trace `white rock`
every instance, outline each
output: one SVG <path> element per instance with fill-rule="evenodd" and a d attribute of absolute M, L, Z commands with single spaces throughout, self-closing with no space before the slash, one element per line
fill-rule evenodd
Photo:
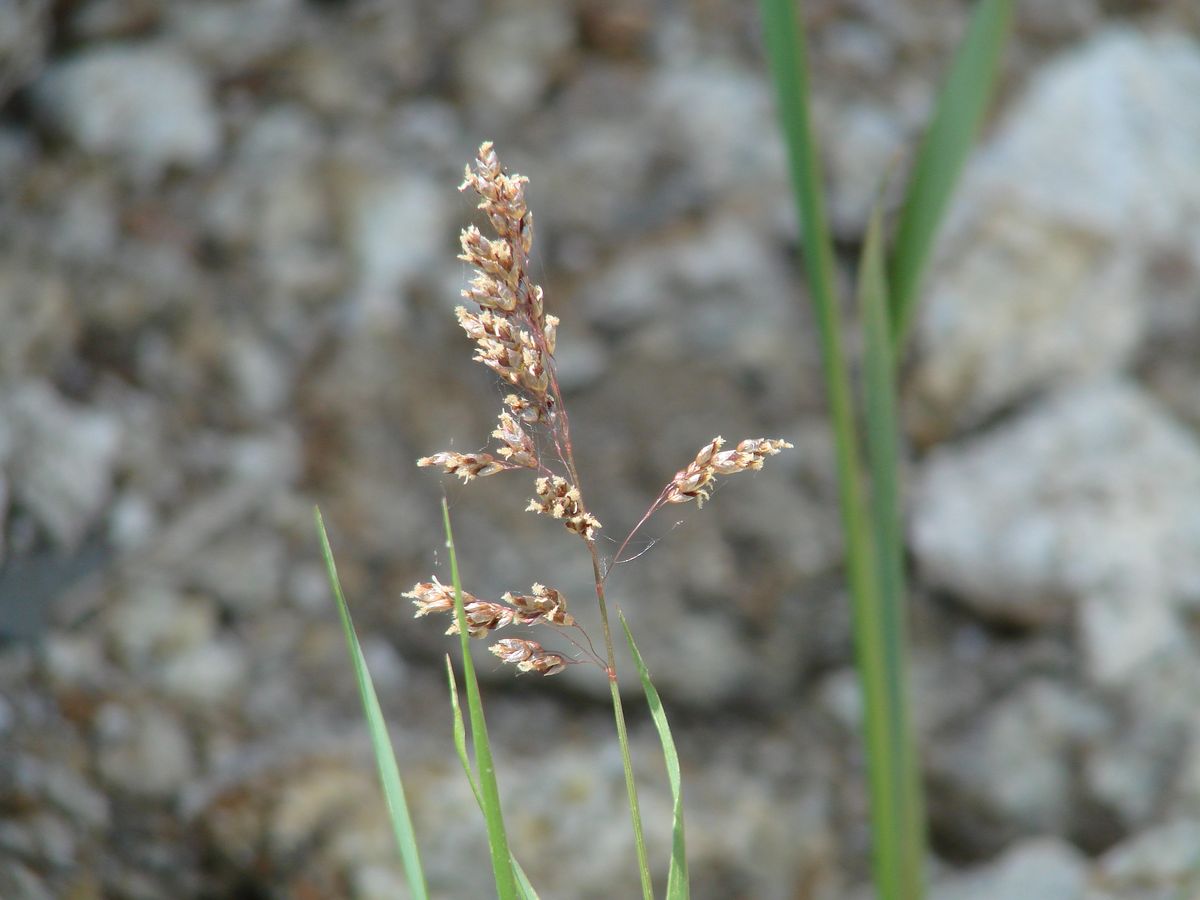
<path fill-rule="evenodd" d="M 1086 860 L 1078 850 L 1057 838 L 1040 838 L 1023 842 L 1010 849 L 998 860 L 967 873 L 953 875 L 934 885 L 929 900 L 1073 900 L 1083 898 L 1087 880 Z"/>
<path fill-rule="evenodd" d="M 752 192 L 767 196 L 787 196 L 787 174 L 784 144 L 778 132 L 774 95 L 759 71 L 724 62 L 689 58 L 682 64 L 668 67 L 648 85 L 648 126 L 657 129 L 659 140 L 684 161 L 690 174 L 694 174 L 705 194 L 736 191 L 740 203 Z"/>
<path fill-rule="evenodd" d="M 549 82 L 571 48 L 574 38 L 574 25 L 569 8 L 554 2 L 528 2 L 494 4 L 492 14 L 478 17 L 457 49 L 454 66 L 464 96 L 479 116 L 489 123 L 500 122 L 533 110 L 540 105 Z"/>
<path fill-rule="evenodd" d="M 1004 829 L 1054 832 L 1066 828 L 1072 814 L 1074 770 L 1073 757 L 1078 748 L 1096 741 L 1110 725 L 1103 710 L 1076 690 L 1046 679 L 1033 679 L 986 711 L 978 724 L 955 739 L 943 739 L 929 746 L 929 762 L 940 783 L 951 785 L 961 807 L 953 812 L 957 818 L 988 823 L 1001 822 Z"/>
<path fill-rule="evenodd" d="M 115 156 L 129 173 L 138 179 L 153 178 L 173 163 L 193 168 L 212 160 L 221 143 L 220 124 L 202 72 L 186 57 L 167 45 L 110 44 L 84 53 L 49 69 L 33 88 L 34 103 L 38 113 L 87 152 Z"/>
<path fill-rule="evenodd" d="M 242 686 L 249 667 L 246 652 L 232 639 L 218 639 L 194 646 L 171 658 L 166 662 L 159 676 L 160 683 L 169 696 L 190 704 L 202 706 L 213 706 L 229 698 Z"/>
<path fill-rule="evenodd" d="M 1182 639 L 1177 610 L 1195 602 L 1200 562 L 1200 444 L 1142 392 L 1124 382 L 1106 381 L 1053 395 L 1015 421 L 973 440 L 935 450 L 924 464 L 914 486 L 911 520 L 913 549 L 929 582 L 952 591 L 981 615 L 991 619 L 1032 625 L 1072 616 L 1076 611 L 1092 674 L 1103 681 L 1119 680 Z"/>
<path fill-rule="evenodd" d="M 114 417 L 67 402 L 49 385 L 39 381 L 20 384 L 0 403 L 0 430 L 10 432 L 12 445 L 8 468 L 13 498 L 24 504 L 49 535 L 60 544 L 71 546 L 78 543 L 103 509 L 109 497 L 120 439 L 120 428 Z"/>
<path fill-rule="evenodd" d="M 402 293 L 416 278 L 440 272 L 446 260 L 457 250 L 451 235 L 451 205 L 457 199 L 451 187 L 414 174 L 395 173 L 361 179 L 349 193 L 349 236 L 357 266 L 356 310 L 360 321 L 369 326 L 392 328 L 405 320 L 406 312 Z"/>
<path fill-rule="evenodd" d="M 172 586 L 156 583 L 153 579 L 144 578 L 126 595 L 111 601 L 103 611 L 101 622 L 110 652 L 123 666 L 134 672 L 140 672 L 160 661 L 209 641 L 216 627 L 216 613 L 214 605 L 200 598 L 188 599 Z"/>
<path fill-rule="evenodd" d="M 1181 818 L 1141 833 L 1108 851 L 1098 862 L 1096 878 L 1097 892 L 1088 896 L 1095 900 L 1137 897 L 1193 897 L 1188 888 L 1197 886 L 1197 848 L 1200 844 L 1200 823 L 1194 818 Z M 1139 890 L 1147 893 L 1134 893 Z"/>
<path fill-rule="evenodd" d="M 942 236 L 916 333 L 922 353 L 912 384 L 926 431 L 969 425 L 1047 385 L 1120 369 L 1128 363 L 1145 330 L 1146 304 L 1140 275 L 1150 250 L 1200 245 L 1200 106 L 1200 47 L 1183 36 L 1149 37 L 1129 29 L 1107 32 L 1044 68 L 1010 111 L 998 133 L 970 167 Z"/>
<path fill-rule="evenodd" d="M 195 759 L 189 738 L 178 719 L 161 709 L 150 707 L 130 707 L 108 704 L 100 709 L 96 717 L 97 763 L 101 777 L 113 788 L 144 796 L 168 797 L 176 793 L 195 772 Z"/>

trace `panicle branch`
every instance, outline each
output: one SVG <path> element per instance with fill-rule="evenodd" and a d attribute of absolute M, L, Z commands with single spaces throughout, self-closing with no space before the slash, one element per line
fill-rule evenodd
<path fill-rule="evenodd" d="M 482 638 L 511 624 L 528 626 L 547 625 L 564 628 L 577 627 L 576 619 L 567 612 L 567 597 L 555 589 L 534 582 L 529 594 L 507 592 L 497 601 L 483 600 L 463 590 L 462 596 L 469 637 Z M 542 674 L 556 674 L 569 662 L 564 655 L 543 650 L 536 642 L 514 639 L 499 642 L 507 648 L 503 653 L 492 648 L 504 661 L 529 662 L 528 666 L 518 666 L 523 671 L 536 671 Z M 432 581 L 419 583 L 401 596 L 412 599 L 416 608 L 415 617 L 441 613 L 454 615 L 454 588 L 441 584 L 435 576 Z M 516 659 L 508 658 L 517 646 L 538 648 L 538 652 Z M 453 619 L 445 634 L 451 635 L 459 633 L 457 620 Z"/>
<path fill-rule="evenodd" d="M 676 473 L 663 496 L 663 503 L 684 503 L 695 499 L 699 507 L 709 498 L 709 489 L 716 475 L 726 476 L 745 471 L 762 469 L 766 456 L 777 455 L 782 449 L 791 449 L 793 445 L 784 440 L 760 438 L 742 440 L 734 450 L 720 451 L 725 439 L 719 436 L 701 448 L 696 457 L 686 468 Z"/>

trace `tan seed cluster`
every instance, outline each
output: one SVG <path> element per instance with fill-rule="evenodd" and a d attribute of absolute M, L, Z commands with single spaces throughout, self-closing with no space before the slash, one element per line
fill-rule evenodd
<path fill-rule="evenodd" d="M 462 596 L 469 637 L 484 638 L 491 632 L 515 623 L 527 626 L 543 624 L 565 627 L 575 627 L 576 621 L 566 610 L 566 598 L 558 590 L 534 583 L 529 594 L 506 592 L 499 602 L 483 600 L 463 590 Z M 492 648 L 504 661 L 529 662 L 528 666 L 519 666 L 522 671 L 536 671 L 542 674 L 555 674 L 568 663 L 563 655 L 543 650 L 536 642 L 513 639 L 499 642 L 507 648 L 503 653 Z M 412 599 L 417 608 L 414 616 L 418 618 L 435 613 L 454 614 L 454 589 L 437 581 L 436 577 L 430 582 L 419 583 L 401 596 Z M 519 647 L 537 647 L 539 651 L 517 659 L 507 658 Z M 459 633 L 457 618 L 453 618 L 445 634 L 452 635 Z"/>
<path fill-rule="evenodd" d="M 538 478 L 535 484 L 537 497 L 531 500 L 526 510 L 540 515 L 544 514 L 563 521 L 568 530 L 580 535 L 590 541 L 594 539 L 595 531 L 602 526 L 598 518 L 582 509 L 580 491 L 560 476 Z"/>
<path fill-rule="evenodd" d="M 543 354 L 532 334 L 509 320 L 486 310 L 479 314 L 470 313 L 465 307 L 459 306 L 455 312 L 462 329 L 477 343 L 474 359 L 487 366 L 508 383 L 522 388 L 538 399 L 542 406 L 549 387 L 549 379 Z"/>
<path fill-rule="evenodd" d="M 499 425 L 491 434 L 505 445 L 498 450 L 499 455 L 513 465 L 536 469 L 538 465 L 536 449 L 532 440 L 520 425 L 508 413 L 502 412 L 499 416 Z"/>
<path fill-rule="evenodd" d="M 464 602 L 464 614 L 466 618 L 469 637 L 480 638 L 485 636 L 490 632 L 511 624 L 514 619 L 514 610 L 501 604 L 482 600 L 474 600 L 469 603 Z M 459 633 L 458 622 L 455 616 L 445 634 L 454 635 Z"/>
<path fill-rule="evenodd" d="M 547 676 L 560 673 L 566 668 L 567 660 L 563 654 L 545 650 L 538 642 L 520 639 L 510 638 L 501 640 L 491 647 L 490 651 L 499 657 L 504 663 L 515 663 L 521 672 L 533 671 Z"/>
<path fill-rule="evenodd" d="M 490 141 L 480 146 L 473 168 L 468 166 L 460 190 L 473 189 L 480 197 L 479 208 L 483 210 L 497 238 L 491 240 L 471 225 L 461 234 L 462 258 L 475 268 L 475 275 L 462 295 L 479 307 L 475 312 L 462 305 L 455 310 L 460 325 L 476 345 L 474 357 L 519 391 L 504 398 L 507 411 L 500 414 L 500 426 L 491 433 L 501 444 L 495 455 L 487 453 L 462 454 L 446 451 L 419 459 L 418 466 L 436 466 L 466 481 L 512 469 L 541 467 L 536 444 L 522 427 L 539 424 L 555 428 L 552 358 L 555 350 L 558 318 L 544 313 L 543 291 L 527 275 L 533 236 L 532 217 L 526 205 L 524 192 L 526 177 L 504 174 Z"/>
<path fill-rule="evenodd" d="M 401 596 L 412 599 L 417 610 L 413 617 L 419 618 L 426 615 L 437 613 L 453 612 L 454 608 L 455 597 L 454 588 L 441 584 L 435 576 L 431 582 L 418 583 L 409 591 Z M 462 595 L 464 606 L 473 602 L 477 602 L 477 598 L 462 590 Z"/>
<path fill-rule="evenodd" d="M 448 451 L 443 451 L 417 460 L 418 467 L 440 467 L 445 472 L 460 478 L 465 483 L 479 477 L 485 477 L 503 471 L 519 467 L 519 464 L 506 462 L 486 453 L 464 454 Z"/>
<path fill-rule="evenodd" d="M 734 450 L 720 451 L 725 439 L 718 436 L 701 449 L 694 460 L 684 469 L 677 472 L 668 488 L 664 500 L 669 503 L 684 503 L 695 499 L 699 507 L 709 498 L 709 489 L 716 475 L 730 475 L 749 470 L 760 470 L 767 456 L 775 455 L 784 449 L 790 449 L 794 446 L 786 441 L 761 438 L 742 440 Z"/>
<path fill-rule="evenodd" d="M 566 610 L 566 599 L 559 591 L 534 582 L 532 586 L 532 595 L 505 593 L 501 599 L 516 610 L 515 619 L 523 624 L 531 625 L 541 621 L 564 627 L 575 626 L 575 620 Z"/>

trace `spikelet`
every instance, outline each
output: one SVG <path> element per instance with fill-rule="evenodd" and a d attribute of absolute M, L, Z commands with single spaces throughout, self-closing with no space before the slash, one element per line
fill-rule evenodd
<path fill-rule="evenodd" d="M 521 672 L 535 672 L 547 676 L 557 674 L 564 670 L 568 662 L 563 654 L 545 650 L 538 642 L 520 639 L 510 638 L 501 640 L 488 649 L 506 663 L 515 663 Z"/>

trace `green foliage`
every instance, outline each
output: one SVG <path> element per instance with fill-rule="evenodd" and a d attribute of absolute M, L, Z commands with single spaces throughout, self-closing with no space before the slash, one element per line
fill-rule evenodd
<path fill-rule="evenodd" d="M 640 677 L 654 724 L 659 735 L 673 800 L 672 850 L 668 872 L 666 900 L 686 900 L 690 895 L 689 878 L 686 859 L 685 834 L 680 765 L 676 749 L 662 704 L 624 615 L 620 612 L 619 617 L 632 656 Z"/>
<path fill-rule="evenodd" d="M 892 293 L 890 297 L 881 212 L 876 208 L 868 230 L 859 272 L 859 311 L 863 321 L 865 344 L 863 407 L 869 492 L 864 488 L 861 450 L 833 278 L 833 251 L 824 204 L 819 151 L 811 124 L 805 35 L 794 0 L 761 0 L 767 48 L 789 160 L 810 295 L 816 318 L 834 436 L 848 580 L 853 604 L 856 659 L 864 700 L 864 734 L 871 799 L 874 881 L 884 900 L 916 900 L 924 894 L 925 823 L 919 772 L 907 696 L 907 654 L 895 370 L 900 347 L 939 225 L 987 106 L 1011 16 L 1011 0 L 982 0 L 976 9 L 916 161 L 891 258 Z"/>
<path fill-rule="evenodd" d="M 890 263 L 892 331 L 895 346 L 900 347 L 911 321 L 920 284 L 939 226 L 992 97 L 1000 60 L 1012 22 L 1012 0 L 979 0 L 938 99 L 934 116 L 918 152 L 898 224 Z"/>
<path fill-rule="evenodd" d="M 414 900 L 426 900 L 428 892 L 420 860 L 412 821 L 408 810 L 403 786 L 385 721 L 351 618 L 341 587 L 332 552 L 319 509 L 314 509 L 315 522 L 332 590 L 336 600 L 352 663 L 356 677 L 390 819 L 408 882 L 410 892 Z"/>
<path fill-rule="evenodd" d="M 447 500 L 442 498 L 443 522 L 455 596 L 455 614 L 460 638 L 463 670 L 475 757 L 478 771 L 479 796 L 484 814 L 491 859 L 499 900 L 509 900 L 517 897 L 517 885 L 502 815 L 498 785 L 483 713 L 481 697 L 469 645 L 470 637 L 463 603 L 461 583 Z"/>

